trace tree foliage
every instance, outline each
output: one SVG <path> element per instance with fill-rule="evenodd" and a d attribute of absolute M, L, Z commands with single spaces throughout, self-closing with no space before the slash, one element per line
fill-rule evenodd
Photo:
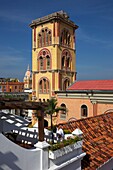
<path fill-rule="evenodd" d="M 51 121 L 51 130 L 53 128 L 52 119 L 53 114 L 56 112 L 57 113 L 61 110 L 66 111 L 66 108 L 60 107 L 57 106 L 58 102 L 57 104 L 57 99 L 53 97 L 48 101 L 49 103 L 49 104 L 46 110 L 45 111 L 46 114 L 50 115 Z"/>

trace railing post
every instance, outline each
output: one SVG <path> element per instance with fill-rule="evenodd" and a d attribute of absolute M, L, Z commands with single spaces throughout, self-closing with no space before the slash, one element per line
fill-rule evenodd
<path fill-rule="evenodd" d="M 40 161 L 40 170 L 48 170 L 49 166 L 49 153 L 48 149 L 50 145 L 45 141 L 41 142 L 40 141 L 34 145 L 36 148 L 40 149 L 40 159 L 39 157 Z M 38 170 L 38 166 L 37 169 Z"/>

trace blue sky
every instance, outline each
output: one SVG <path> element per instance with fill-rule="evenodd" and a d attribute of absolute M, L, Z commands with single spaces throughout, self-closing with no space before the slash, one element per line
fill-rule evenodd
<path fill-rule="evenodd" d="M 113 79 L 113 0 L 51 0 L 21 0 L 17 1 L 13 0 L 2 0 L 0 3 L 0 77 L 15 77 L 22 81 L 26 70 L 29 63 L 31 69 L 32 62 L 31 64 L 31 29 L 29 26 L 32 20 L 52 13 L 58 11 L 63 10 L 70 15 L 70 19 L 76 23 L 79 27 L 76 33 L 76 60 L 77 76 L 77 80 L 103 79 Z"/>

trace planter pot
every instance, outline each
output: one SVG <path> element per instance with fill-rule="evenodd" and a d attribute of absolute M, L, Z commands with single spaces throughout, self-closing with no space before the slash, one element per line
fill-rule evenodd
<path fill-rule="evenodd" d="M 56 159 L 69 153 L 81 147 L 82 147 L 82 141 L 79 141 L 75 143 L 64 147 L 60 149 L 53 151 L 50 150 L 49 153 L 49 158 L 52 159 Z"/>

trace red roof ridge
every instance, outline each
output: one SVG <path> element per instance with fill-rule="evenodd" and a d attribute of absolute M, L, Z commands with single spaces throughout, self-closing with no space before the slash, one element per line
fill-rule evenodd
<path fill-rule="evenodd" d="M 76 81 L 70 86 L 69 86 L 67 90 L 113 90 L 113 80 L 79 80 L 81 81 Z"/>

